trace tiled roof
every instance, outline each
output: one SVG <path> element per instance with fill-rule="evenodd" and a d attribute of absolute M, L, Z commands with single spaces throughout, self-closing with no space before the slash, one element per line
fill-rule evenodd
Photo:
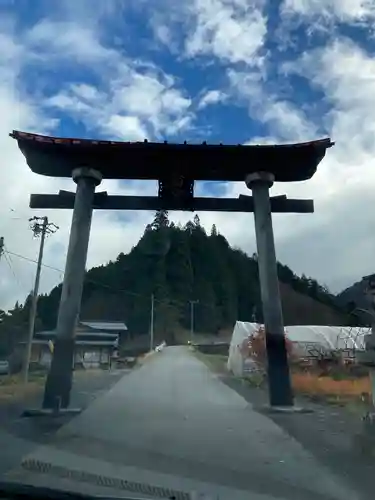
<path fill-rule="evenodd" d="M 119 322 L 115 321 L 111 322 L 99 321 L 80 321 L 80 325 L 88 326 L 89 328 L 101 330 L 112 330 L 116 331 L 127 330 L 127 327 L 124 322 Z"/>

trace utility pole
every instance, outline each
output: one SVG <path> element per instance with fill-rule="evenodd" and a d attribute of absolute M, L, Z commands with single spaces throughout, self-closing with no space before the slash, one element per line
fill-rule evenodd
<path fill-rule="evenodd" d="M 193 340 L 194 332 L 194 305 L 199 303 L 199 300 L 191 300 L 190 303 L 190 331 L 191 341 Z"/>
<path fill-rule="evenodd" d="M 44 250 L 45 238 L 48 234 L 52 234 L 59 228 L 55 224 L 48 221 L 48 217 L 39 217 L 35 216 L 29 219 L 30 225 L 35 237 L 41 237 L 34 287 L 32 295 L 32 300 L 30 314 L 29 326 L 27 343 L 24 363 L 23 372 L 23 379 L 24 383 L 28 382 L 29 367 L 31 355 L 32 343 L 34 333 L 37 310 L 37 303 L 43 254 Z"/>
<path fill-rule="evenodd" d="M 150 329 L 150 353 L 153 349 L 154 345 L 154 294 L 152 294 L 151 297 L 151 310 Z"/>
<path fill-rule="evenodd" d="M 364 351 L 359 351 L 357 354 L 357 358 L 360 363 L 368 367 L 371 387 L 371 408 L 370 412 L 371 416 L 371 421 L 375 423 L 375 346 L 375 278 L 371 275 L 362 278 L 367 281 L 367 288 L 366 292 L 370 300 L 371 308 L 370 310 L 365 310 L 371 318 L 371 332 L 364 336 Z"/>
<path fill-rule="evenodd" d="M 0 239 L 0 261 L 1 259 L 1 258 L 4 252 L 4 237 L 1 236 Z"/>

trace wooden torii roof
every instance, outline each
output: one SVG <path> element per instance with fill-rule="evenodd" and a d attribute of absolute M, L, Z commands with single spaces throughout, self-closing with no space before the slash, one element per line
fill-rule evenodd
<path fill-rule="evenodd" d="M 236 145 L 183 143 L 179 144 L 164 142 L 123 142 L 53 137 L 17 131 L 13 131 L 10 136 L 17 140 L 20 149 L 24 155 L 31 170 L 38 174 L 55 177 L 70 177 L 73 169 L 84 166 L 99 170 L 106 179 L 124 179 L 157 180 L 162 178 L 170 172 L 176 171 L 193 180 L 218 181 L 244 181 L 246 175 L 258 171 L 267 171 L 275 175 L 275 181 L 282 182 L 302 181 L 310 179 L 316 171 L 318 165 L 325 155 L 326 149 L 334 145 L 329 138 L 304 143 L 275 145 Z"/>

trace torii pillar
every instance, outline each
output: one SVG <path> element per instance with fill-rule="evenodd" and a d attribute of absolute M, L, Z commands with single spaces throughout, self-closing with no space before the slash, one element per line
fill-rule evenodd
<path fill-rule="evenodd" d="M 277 266 L 269 191 L 274 181 L 274 175 L 266 172 L 256 172 L 248 175 L 245 180 L 247 187 L 252 190 L 254 203 L 254 214 L 258 261 L 259 276 L 266 342 L 268 380 L 270 404 L 272 408 L 284 408 L 293 407 L 293 395 L 287 353 L 277 270 Z"/>
<path fill-rule="evenodd" d="M 68 408 L 70 401 L 70 396 L 72 384 L 72 371 L 74 360 L 75 331 L 79 317 L 90 233 L 95 189 L 100 183 L 102 178 L 101 173 L 93 169 L 84 167 L 73 170 L 72 176 L 77 185 L 64 277 L 58 314 L 55 343 L 51 366 L 47 378 L 43 401 L 43 409 L 53 409 Z"/>

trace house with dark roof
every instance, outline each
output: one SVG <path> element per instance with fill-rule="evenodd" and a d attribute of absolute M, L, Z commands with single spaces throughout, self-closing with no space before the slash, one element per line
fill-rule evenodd
<path fill-rule="evenodd" d="M 124 322 L 112 321 L 80 321 L 76 329 L 75 342 L 74 366 L 82 366 L 85 368 L 96 368 L 110 365 L 111 358 L 116 354 L 121 342 L 121 338 L 127 331 L 127 327 Z M 56 330 L 47 330 L 43 331 L 35 332 L 32 344 L 31 363 L 36 365 L 49 366 L 51 362 L 56 334 Z"/>

